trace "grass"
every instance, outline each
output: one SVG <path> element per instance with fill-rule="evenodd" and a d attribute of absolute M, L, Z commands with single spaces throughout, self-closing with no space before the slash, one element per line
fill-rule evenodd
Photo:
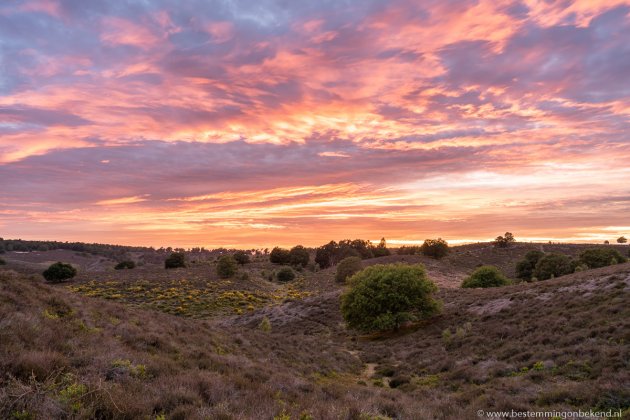
<path fill-rule="evenodd" d="M 339 309 L 340 286 L 334 282 L 334 269 L 301 273 L 298 281 L 283 286 L 266 280 L 260 274 L 274 269 L 260 261 L 245 269 L 248 279 L 218 280 L 208 265 L 168 271 L 147 267 L 121 272 L 84 273 L 72 284 L 50 286 L 39 277 L 16 272 L 10 260 L 7 271 L 0 269 L 0 418 L 193 419 L 433 419 L 474 418 L 476 410 L 624 410 L 627 417 L 630 406 L 630 305 L 630 264 L 583 272 L 543 282 L 512 285 L 495 289 L 441 289 L 437 296 L 444 302 L 443 314 L 395 334 L 364 336 L 345 328 Z M 461 261 L 451 260 L 458 250 L 429 270 L 439 274 L 472 264 L 465 252 L 478 250 L 466 247 Z M 520 249 L 508 258 L 519 259 Z"/>

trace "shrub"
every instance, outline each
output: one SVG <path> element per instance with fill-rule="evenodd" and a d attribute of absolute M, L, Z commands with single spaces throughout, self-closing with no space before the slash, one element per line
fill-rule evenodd
<path fill-rule="evenodd" d="M 274 264 L 289 264 L 291 260 L 291 255 L 289 250 L 278 247 L 274 247 L 270 254 L 270 262 Z"/>
<path fill-rule="evenodd" d="M 566 255 L 555 253 L 550 253 L 542 257 L 537 263 L 533 275 L 539 280 L 544 280 L 572 273 L 575 268 L 572 259 Z"/>
<path fill-rule="evenodd" d="M 272 328 L 271 322 L 267 316 L 264 316 L 261 321 L 259 325 L 259 329 L 264 332 L 268 333 L 271 332 Z"/>
<path fill-rule="evenodd" d="M 244 265 L 249 263 L 250 261 L 250 256 L 247 252 L 240 250 L 234 253 L 233 257 L 236 262 L 240 265 Z"/>
<path fill-rule="evenodd" d="M 295 274 L 293 270 L 289 267 L 283 267 L 277 272 L 276 277 L 279 282 L 289 282 L 295 279 Z"/>
<path fill-rule="evenodd" d="M 429 317 L 440 311 L 440 303 L 431 295 L 438 290 L 435 284 L 429 280 L 422 265 L 388 264 L 390 265 L 376 265 L 369 267 L 353 276 L 351 289 L 341 296 L 341 311 L 349 327 L 365 332 L 398 329 L 403 322 L 417 320 Z"/>
<path fill-rule="evenodd" d="M 164 264 L 166 269 L 179 268 L 181 268 L 186 267 L 185 260 L 185 254 L 182 252 L 177 252 L 170 254 L 168 258 L 166 259 Z"/>
<path fill-rule="evenodd" d="M 421 252 L 425 255 L 433 258 L 440 259 L 444 257 L 448 254 L 449 250 L 448 243 L 444 240 L 440 238 L 436 239 L 427 239 L 420 248 Z"/>
<path fill-rule="evenodd" d="M 310 257 L 309 253 L 307 249 L 301 245 L 294 246 L 289 252 L 290 258 L 290 265 L 295 266 L 305 267 L 309 264 Z"/>
<path fill-rule="evenodd" d="M 480 288 L 501 287 L 510 284 L 510 281 L 501 273 L 499 269 L 493 266 L 486 265 L 478 268 L 467 278 L 462 283 L 461 287 L 466 288 Z"/>
<path fill-rule="evenodd" d="M 579 257 L 579 261 L 592 269 L 594 268 L 598 268 L 625 262 L 626 258 L 620 254 L 617 250 L 610 248 L 591 248 L 582 252 Z"/>
<path fill-rule="evenodd" d="M 530 281 L 537 263 L 545 254 L 541 251 L 537 250 L 533 250 L 528 252 L 527 253 L 523 260 L 519 261 L 516 266 L 516 274 L 517 278 L 528 281 Z"/>
<path fill-rule="evenodd" d="M 338 264 L 336 273 L 335 280 L 340 283 L 344 283 L 348 277 L 349 277 L 360 271 L 362 268 L 362 260 L 358 257 L 348 257 L 343 260 Z"/>
<path fill-rule="evenodd" d="M 72 278 L 76 276 L 77 271 L 72 265 L 63 263 L 62 262 L 58 262 L 53 264 L 47 269 L 43 272 L 43 275 L 46 280 L 53 283 L 59 283 Z"/>
<path fill-rule="evenodd" d="M 617 243 L 622 244 L 628 243 L 626 242 L 628 241 L 626 237 L 622 236 L 617 239 Z"/>
<path fill-rule="evenodd" d="M 238 269 L 238 264 L 234 257 L 230 255 L 224 255 L 219 258 L 217 262 L 216 271 L 220 278 L 229 278 L 235 275 Z"/>
<path fill-rule="evenodd" d="M 499 236 L 495 239 L 494 243 L 495 247 L 504 248 L 509 247 L 511 244 L 515 242 L 515 238 L 511 232 L 506 232 L 503 236 Z"/>
<path fill-rule="evenodd" d="M 133 269 L 136 267 L 135 262 L 134 262 L 130 260 L 126 260 L 119 263 L 114 267 L 116 270 L 129 269 Z"/>
<path fill-rule="evenodd" d="M 1 258 L 0 259 L 0 265 L 5 265 L 7 264 L 5 260 Z"/>
<path fill-rule="evenodd" d="M 336 242 L 332 241 L 316 249 L 315 263 L 319 265 L 320 268 L 324 269 L 329 267 L 333 265 L 335 261 L 335 254 L 337 250 L 338 246 Z"/>
<path fill-rule="evenodd" d="M 411 255 L 420 254 L 421 252 L 421 247 L 419 246 L 402 246 L 397 250 L 397 254 L 400 255 Z"/>
<path fill-rule="evenodd" d="M 390 250 L 387 247 L 385 238 L 383 237 L 377 246 L 372 246 L 371 249 L 372 253 L 374 257 L 378 257 L 387 256 L 391 254 Z"/>

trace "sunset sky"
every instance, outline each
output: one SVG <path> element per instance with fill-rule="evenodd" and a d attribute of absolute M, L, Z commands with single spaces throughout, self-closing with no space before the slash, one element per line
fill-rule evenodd
<path fill-rule="evenodd" d="M 440 236 L 452 242 L 490 239 L 509 230 L 520 240 L 600 241 L 630 234 L 630 1 L 376 0 L 293 1 L 283 0 L 120 0 L 3 0 L 0 4 L 0 236 L 7 238 L 44 239 L 160 246 L 259 247 L 278 245 L 319 245 L 332 239 L 359 238 L 402 244 Z"/>

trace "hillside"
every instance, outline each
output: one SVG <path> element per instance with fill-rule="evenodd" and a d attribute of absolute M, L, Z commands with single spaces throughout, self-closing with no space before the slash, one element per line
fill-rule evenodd
<path fill-rule="evenodd" d="M 395 334 L 365 336 L 346 329 L 339 310 L 340 286 L 334 283 L 334 268 L 314 272 L 303 271 L 293 283 L 279 284 L 267 278 L 273 267 L 261 259 L 246 266 L 247 278 L 219 280 L 209 265 L 198 263 L 186 269 L 168 270 L 150 264 L 134 270 L 84 270 L 73 283 L 49 286 L 8 254 L 9 265 L 0 268 L 0 416 L 4 418 L 88 418 L 259 419 L 470 419 L 477 410 L 521 410 L 624 409 L 630 407 L 629 343 L 630 339 L 630 263 L 582 272 L 542 282 L 520 284 L 496 289 L 458 289 L 461 279 L 479 264 L 492 263 L 508 271 L 534 245 L 524 244 L 505 250 L 478 244 L 457 248 L 440 262 L 420 256 L 390 256 L 364 261 L 364 265 L 399 261 L 422 262 L 438 285 L 445 310 L 439 316 Z M 563 246 L 566 253 L 578 254 L 582 245 L 545 245 L 545 252 Z M 271 322 L 271 332 L 259 328 L 264 316 Z"/>

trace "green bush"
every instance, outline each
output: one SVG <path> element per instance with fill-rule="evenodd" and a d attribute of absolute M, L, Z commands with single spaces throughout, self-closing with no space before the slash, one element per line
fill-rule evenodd
<path fill-rule="evenodd" d="M 537 263 L 545 254 L 541 251 L 537 250 L 533 250 L 528 252 L 525 256 L 523 260 L 519 261 L 516 266 L 516 274 L 517 278 L 528 281 L 530 281 Z"/>
<path fill-rule="evenodd" d="M 405 321 L 413 321 L 429 317 L 440 311 L 440 303 L 432 297 L 433 293 L 437 291 L 435 284 L 429 280 L 422 265 L 388 264 L 390 265 L 374 265 L 363 270 L 352 277 L 351 288 L 341 296 L 341 311 L 348 326 L 365 332 L 398 329 Z"/>
<path fill-rule="evenodd" d="M 592 269 L 594 268 L 598 268 L 616 264 L 626 262 L 626 258 L 619 253 L 616 249 L 610 248 L 591 248 L 582 252 L 579 257 L 579 261 Z"/>
<path fill-rule="evenodd" d="M 289 267 L 283 267 L 277 272 L 276 277 L 279 282 L 289 282 L 295 279 L 296 276 L 293 270 Z"/>
<path fill-rule="evenodd" d="M 186 267 L 185 260 L 185 254 L 182 252 L 177 252 L 170 254 L 170 256 L 166 259 L 164 264 L 166 269 L 179 268 L 181 268 Z"/>
<path fill-rule="evenodd" d="M 246 252 L 241 250 L 237 250 L 233 255 L 233 257 L 238 264 L 240 265 L 244 265 L 249 263 L 250 261 L 250 257 L 249 253 Z"/>
<path fill-rule="evenodd" d="M 502 274 L 499 269 L 493 266 L 486 265 L 478 268 L 467 278 L 462 283 L 461 287 L 466 288 L 480 288 L 501 287 L 510 284 L 510 280 Z"/>
<path fill-rule="evenodd" d="M 114 267 L 117 270 L 129 269 L 133 269 L 136 267 L 135 262 L 134 262 L 130 260 L 126 260 L 119 263 Z"/>
<path fill-rule="evenodd" d="M 425 240 L 423 244 L 420 248 L 421 252 L 425 255 L 433 258 L 440 259 L 444 257 L 448 254 L 449 250 L 448 243 L 444 240 L 440 238 L 436 239 L 429 239 Z"/>
<path fill-rule="evenodd" d="M 539 280 L 544 280 L 572 273 L 575 269 L 575 265 L 571 258 L 565 255 L 556 253 L 550 253 L 542 257 L 537 263 L 533 275 Z"/>
<path fill-rule="evenodd" d="M 362 270 L 362 262 L 361 258 L 357 257 L 348 257 L 343 260 L 338 264 L 336 273 L 335 280 L 340 283 L 345 283 L 348 277 L 349 277 Z"/>
<path fill-rule="evenodd" d="M 290 258 L 289 256 L 289 261 L 292 266 L 301 267 L 305 267 L 309 264 L 310 257 L 309 253 L 307 249 L 301 245 L 294 246 L 289 252 Z"/>
<path fill-rule="evenodd" d="M 289 264 L 291 260 L 291 255 L 289 250 L 278 247 L 272 249 L 270 256 L 270 262 L 274 264 L 281 264 L 279 265 Z"/>
<path fill-rule="evenodd" d="M 234 257 L 230 255 L 225 255 L 220 257 L 217 261 L 216 271 L 219 277 L 224 279 L 229 278 L 235 275 L 238 269 L 238 264 Z"/>
<path fill-rule="evenodd" d="M 58 262 L 53 264 L 47 269 L 43 272 L 43 275 L 46 280 L 52 283 L 59 283 L 72 278 L 76 276 L 77 271 L 72 265 L 63 263 L 62 262 Z"/>

